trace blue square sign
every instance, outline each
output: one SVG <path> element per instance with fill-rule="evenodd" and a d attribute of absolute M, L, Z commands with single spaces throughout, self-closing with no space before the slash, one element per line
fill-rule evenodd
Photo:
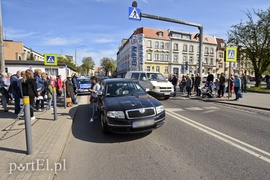
<path fill-rule="evenodd" d="M 141 19 L 141 12 L 139 8 L 133 7 L 129 7 L 129 19 L 131 20 L 135 20 L 140 21 Z"/>

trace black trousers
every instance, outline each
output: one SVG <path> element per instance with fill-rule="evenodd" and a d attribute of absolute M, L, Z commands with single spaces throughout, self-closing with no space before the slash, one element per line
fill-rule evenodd
<path fill-rule="evenodd" d="M 225 86 L 226 85 L 220 85 L 219 91 L 218 94 L 221 98 L 222 97 L 224 96 Z"/>
<path fill-rule="evenodd" d="M 34 102 L 35 97 L 29 97 L 30 103 L 30 116 L 33 117 L 34 115 L 34 110 L 33 110 L 35 106 L 35 100 Z"/>

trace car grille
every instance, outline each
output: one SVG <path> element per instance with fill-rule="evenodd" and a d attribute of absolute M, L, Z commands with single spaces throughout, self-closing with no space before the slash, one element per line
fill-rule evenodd
<path fill-rule="evenodd" d="M 147 117 L 155 116 L 156 113 L 154 108 L 143 108 L 141 109 L 135 109 L 126 111 L 126 112 L 128 119 L 134 119 L 138 118 Z"/>
<path fill-rule="evenodd" d="M 160 87 L 160 89 L 171 89 L 171 87 Z"/>

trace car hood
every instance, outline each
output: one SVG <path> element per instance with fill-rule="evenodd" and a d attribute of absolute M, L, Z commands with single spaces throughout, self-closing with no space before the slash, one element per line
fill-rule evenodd
<path fill-rule="evenodd" d="M 124 111 L 132 109 L 144 108 L 155 107 L 161 105 L 162 105 L 159 101 L 147 95 L 143 95 L 139 96 L 132 96 L 114 97 L 109 97 L 104 99 L 104 102 L 105 108 L 108 112 L 108 110 L 112 111 Z"/>

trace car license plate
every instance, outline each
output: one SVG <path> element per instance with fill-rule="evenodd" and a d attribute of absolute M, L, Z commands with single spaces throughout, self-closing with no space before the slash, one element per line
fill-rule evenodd
<path fill-rule="evenodd" d="M 164 93 L 164 95 L 170 95 L 170 93 Z"/>
<path fill-rule="evenodd" d="M 132 127 L 134 128 L 138 128 L 150 126 L 154 125 L 154 120 L 146 120 L 144 121 L 137 121 L 132 123 Z"/>

